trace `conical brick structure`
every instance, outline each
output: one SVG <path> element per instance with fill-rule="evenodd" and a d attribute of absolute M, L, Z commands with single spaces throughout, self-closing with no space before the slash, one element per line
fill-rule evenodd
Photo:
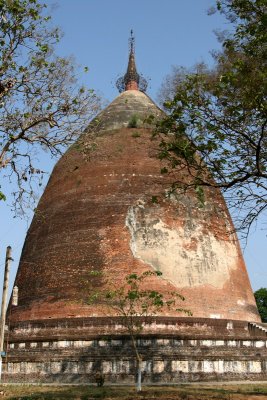
<path fill-rule="evenodd" d="M 178 290 L 186 299 L 186 307 L 190 309 L 195 317 L 216 318 L 227 318 L 251 321 L 259 320 L 243 259 L 235 235 L 229 233 L 232 229 L 232 224 L 222 197 L 219 192 L 208 192 L 204 209 L 194 194 L 176 198 L 165 198 L 161 195 L 170 188 L 171 180 L 160 174 L 161 166 L 157 156 L 157 142 L 151 140 L 151 127 L 128 128 L 132 118 L 136 115 L 140 121 L 151 114 L 160 115 L 160 110 L 145 94 L 136 90 L 130 90 L 124 92 L 99 115 L 96 129 L 93 123 L 77 145 L 72 147 L 58 163 L 54 169 L 27 236 L 15 284 L 19 287 L 19 304 L 12 313 L 12 320 L 30 320 L 46 318 L 63 318 L 85 316 L 103 316 L 106 312 L 86 304 L 89 294 L 93 287 L 103 288 L 104 281 L 122 283 L 125 275 L 131 272 L 139 272 L 151 269 L 161 271 L 163 275 L 153 283 L 158 290 Z M 93 271 L 101 272 L 101 276 L 94 276 Z M 159 200 L 153 204 L 152 199 L 157 196 Z"/>
<path fill-rule="evenodd" d="M 69 343 L 74 340 L 79 343 L 90 338 L 103 338 L 104 334 L 118 338 L 120 332 L 111 311 L 102 304 L 88 304 L 88 298 L 93 290 L 105 290 L 111 286 L 119 287 L 127 274 L 134 272 L 141 273 L 148 270 L 162 272 L 162 277 L 152 277 L 148 285 L 164 293 L 175 290 L 184 296 L 186 300 L 182 306 L 191 310 L 194 316 L 188 317 L 171 310 L 167 314 L 157 316 L 144 331 L 147 335 L 156 335 L 159 339 L 161 334 L 192 338 L 201 337 L 211 339 L 231 336 L 232 342 L 236 337 L 249 339 L 253 325 L 259 336 L 266 336 L 265 332 L 259 333 L 255 327 L 260 321 L 241 252 L 226 205 L 220 193 L 207 190 L 205 206 L 201 207 L 194 193 L 181 196 L 165 196 L 171 184 L 170 178 L 161 174 L 161 163 L 157 156 L 159 143 L 151 138 L 153 129 L 144 120 L 150 116 L 161 118 L 163 113 L 146 94 L 138 90 L 137 72 L 132 70 L 134 53 L 132 46 L 129 61 L 131 65 L 131 79 L 126 82 L 125 90 L 92 122 L 76 144 L 69 149 L 55 167 L 42 197 L 26 238 L 15 283 L 19 288 L 19 305 L 10 309 L 11 348 L 10 353 L 10 375 L 12 379 L 21 375 L 14 370 L 14 365 L 26 359 L 34 365 L 46 354 L 50 363 L 50 373 L 44 373 L 44 381 L 55 380 L 49 352 L 44 353 L 44 346 L 36 353 L 19 352 L 19 343 L 26 343 L 25 348 L 39 348 L 38 342 L 53 343 L 64 340 Z M 63 356 L 58 349 L 52 359 L 59 364 L 57 374 L 62 374 Z M 78 364 L 82 353 L 72 352 L 68 356 Z M 96 360 L 90 351 L 92 375 Z M 66 379 L 71 380 L 75 374 L 72 370 Z M 185 376 L 192 376 L 189 366 Z M 31 380 L 35 380 L 35 374 L 30 371 Z M 82 373 L 77 373 L 80 381 Z"/>

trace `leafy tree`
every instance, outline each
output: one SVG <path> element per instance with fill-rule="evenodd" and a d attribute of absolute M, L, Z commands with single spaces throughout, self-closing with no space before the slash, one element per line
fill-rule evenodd
<path fill-rule="evenodd" d="M 184 82 L 188 75 L 199 74 L 199 73 L 203 74 L 208 73 L 207 66 L 202 62 L 196 64 L 191 68 L 187 68 L 183 66 L 172 66 L 171 73 L 166 76 L 163 81 L 161 85 L 160 89 L 158 93 L 157 100 L 161 107 L 168 112 L 168 102 L 171 102 L 175 96 L 180 85 Z"/>
<path fill-rule="evenodd" d="M 137 391 L 141 391 L 141 373 L 142 357 L 139 351 L 137 343 L 137 338 L 143 330 L 144 317 L 162 314 L 164 310 L 175 309 L 176 313 L 184 312 L 191 316 L 190 311 L 182 308 L 176 308 L 177 301 L 183 301 L 185 298 L 176 292 L 172 292 L 165 296 L 157 290 L 147 289 L 147 280 L 154 276 L 161 276 L 161 272 L 146 271 L 139 275 L 135 273 L 133 273 L 126 276 L 124 285 L 120 287 L 105 293 L 96 293 L 91 296 L 91 300 L 96 301 L 99 301 L 100 297 L 117 315 L 122 317 L 122 324 L 126 329 L 131 339 L 133 349 L 136 361 L 137 369 L 137 383 L 136 385 Z"/>
<path fill-rule="evenodd" d="M 265 288 L 261 288 L 254 293 L 255 298 L 259 313 L 262 319 L 262 322 L 266 322 L 267 324 L 267 289 Z"/>
<path fill-rule="evenodd" d="M 237 227 L 247 233 L 251 225 L 267 207 L 267 135 L 266 131 L 267 119 L 266 91 L 267 87 L 267 35 L 266 4 L 265 0 L 226 0 L 217 2 L 217 10 L 226 16 L 232 25 L 232 32 L 222 35 L 222 51 L 213 54 L 216 64 L 212 72 L 203 66 L 202 70 L 186 71 L 180 70 L 175 82 L 175 96 L 164 104 L 170 114 L 159 126 L 158 131 L 163 133 L 161 144 L 160 158 L 169 161 L 163 172 L 175 172 L 174 189 L 188 190 L 194 188 L 204 202 L 205 196 L 205 187 L 222 189 L 234 216 Z M 183 180 L 181 170 L 189 175 L 189 179 Z"/>
<path fill-rule="evenodd" d="M 93 91 L 78 86 L 75 77 L 75 66 L 71 59 L 56 57 L 53 47 L 60 39 L 59 29 L 52 29 L 49 22 L 51 18 L 46 15 L 46 5 L 36 0 L 0 0 L 0 110 L 1 114 L 0 129 L 0 166 L 1 182 L 6 178 L 14 184 L 13 205 L 16 210 L 23 210 L 23 201 L 29 202 L 34 201 L 34 191 L 41 183 L 44 172 L 38 167 L 37 155 L 44 150 L 52 156 L 58 156 L 72 143 L 98 109 L 99 101 Z M 5 199 L 6 195 L 0 191 L 0 200 Z"/>

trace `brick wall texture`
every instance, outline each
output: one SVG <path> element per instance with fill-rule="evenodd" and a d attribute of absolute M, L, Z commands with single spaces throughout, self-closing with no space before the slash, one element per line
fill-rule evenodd
<path fill-rule="evenodd" d="M 219 191 L 206 190 L 204 208 L 194 193 L 176 196 L 167 194 L 174 177 L 161 174 L 162 163 L 158 158 L 158 141 L 151 139 L 152 129 L 141 122 L 147 114 L 159 115 L 160 111 L 145 94 L 134 90 L 122 94 L 102 112 L 76 144 L 69 149 L 55 167 L 37 209 L 26 238 L 15 283 L 19 288 L 19 305 L 12 308 L 11 321 L 35 320 L 39 319 L 105 316 L 113 312 L 104 304 L 88 304 L 88 297 L 95 291 L 103 291 L 123 284 L 126 275 L 133 272 L 141 273 L 148 270 L 160 270 L 163 277 L 152 277 L 147 285 L 164 293 L 175 290 L 182 294 L 186 299 L 182 306 L 191 310 L 194 317 L 219 318 L 252 321 L 260 321 L 255 304 L 244 262 L 228 211 Z M 139 126 L 133 128 L 127 127 L 133 115 L 139 120 Z M 170 310 L 164 315 L 179 316 L 175 310 Z"/>

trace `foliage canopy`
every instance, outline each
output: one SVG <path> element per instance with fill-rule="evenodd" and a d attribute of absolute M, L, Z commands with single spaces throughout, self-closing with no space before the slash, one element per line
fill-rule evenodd
<path fill-rule="evenodd" d="M 259 313 L 262 319 L 262 323 L 263 322 L 267 323 L 267 289 L 265 288 L 261 288 L 254 293 L 255 298 Z"/>
<path fill-rule="evenodd" d="M 266 103 L 267 83 L 267 25 L 266 2 L 262 0 L 226 0 L 217 2 L 217 9 L 231 22 L 232 32 L 222 35 L 222 52 L 213 53 L 215 66 L 212 71 L 202 64 L 190 72 L 183 69 L 176 70 L 171 81 L 174 85 L 167 93 L 176 93 L 164 104 L 170 115 L 159 125 L 158 130 L 164 133 L 161 142 L 160 158 L 169 161 L 164 173 L 177 171 L 174 188 L 185 190 L 193 187 L 204 198 L 204 187 L 221 188 L 233 213 L 238 228 L 247 233 L 251 225 L 267 207 L 267 107 Z M 192 178 L 187 184 L 179 178 L 182 170 L 188 171 Z"/>
<path fill-rule="evenodd" d="M 29 203 L 34 200 L 34 193 L 41 183 L 44 172 L 38 166 L 38 156 L 44 149 L 52 156 L 58 156 L 81 132 L 99 107 L 99 101 L 94 92 L 78 86 L 75 74 L 75 66 L 72 60 L 55 56 L 54 46 L 60 39 L 59 30 L 50 26 L 50 16 L 46 15 L 46 5 L 36 0 L 0 0 L 0 110 L 1 114 L 0 129 L 0 164 L 1 186 L 5 178 L 14 185 L 13 196 L 13 206 L 18 211 L 23 209 L 23 202 Z M 0 191 L 0 199 L 5 199 L 5 194 Z"/>

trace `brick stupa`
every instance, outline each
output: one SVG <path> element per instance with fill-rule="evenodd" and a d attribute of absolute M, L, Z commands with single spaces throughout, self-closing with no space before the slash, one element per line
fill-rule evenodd
<path fill-rule="evenodd" d="M 266 331 L 260 320 L 244 262 L 226 205 L 219 191 L 206 190 L 205 205 L 201 207 L 195 194 L 164 196 L 170 188 L 171 179 L 160 172 L 162 166 L 158 156 L 158 142 L 151 140 L 152 127 L 144 121 L 149 117 L 162 118 L 164 114 L 146 94 L 139 89 L 141 79 L 136 70 L 132 37 L 127 73 L 120 81 L 121 94 L 91 122 L 76 144 L 69 149 L 55 167 L 39 204 L 26 238 L 15 283 L 19 288 L 19 305 L 9 307 L 9 329 L 6 362 L 4 366 L 4 379 L 11 381 L 34 381 L 93 382 L 95 371 L 101 371 L 109 381 L 132 382 L 135 376 L 135 360 L 131 353 L 131 344 L 119 318 L 102 303 L 88 304 L 88 297 L 93 290 L 105 290 L 112 284 L 118 287 L 124 283 L 125 276 L 132 272 L 141 273 L 148 270 L 162 272 L 162 277 L 150 277 L 149 286 L 163 293 L 176 290 L 186 298 L 183 307 L 192 310 L 192 318 L 172 311 L 146 319 L 138 342 L 143 359 L 146 382 L 209 379 L 266 379 Z"/>

